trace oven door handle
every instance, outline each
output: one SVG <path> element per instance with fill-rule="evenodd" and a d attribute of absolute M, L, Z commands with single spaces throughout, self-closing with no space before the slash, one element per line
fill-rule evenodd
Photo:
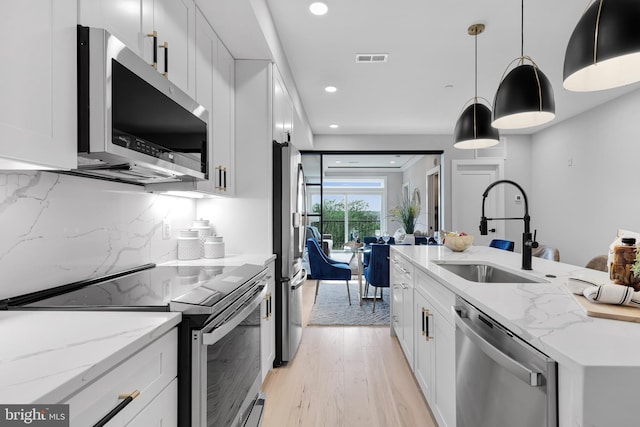
<path fill-rule="evenodd" d="M 211 332 L 205 333 L 202 334 L 202 345 L 213 345 L 237 326 L 250 315 L 253 310 L 259 306 L 267 293 L 267 289 L 265 285 L 260 292 L 256 294 L 254 298 L 250 300 L 247 304 L 232 317 Z"/>
<path fill-rule="evenodd" d="M 462 315 L 462 310 L 458 307 L 451 307 L 455 317 L 455 322 L 460 331 L 484 352 L 484 353 L 519 379 L 533 387 L 543 386 L 542 375 L 540 372 L 535 372 L 524 366 L 501 351 L 483 338 L 471 327 L 467 323 Z"/>

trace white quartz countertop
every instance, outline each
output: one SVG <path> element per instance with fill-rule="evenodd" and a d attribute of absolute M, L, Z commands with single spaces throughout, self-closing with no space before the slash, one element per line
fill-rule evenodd
<path fill-rule="evenodd" d="M 275 260 L 276 254 L 226 254 L 225 257 L 216 259 L 202 258 L 191 260 L 172 260 L 158 265 L 175 266 L 210 266 L 235 267 L 247 264 L 261 265 L 266 266 L 268 262 Z"/>
<path fill-rule="evenodd" d="M 181 321 L 181 313 L 157 312 L 96 312 L 64 311 L 0 311 L 0 400 L 3 404 L 62 403 L 71 394 L 103 374 L 167 332 Z"/>
<path fill-rule="evenodd" d="M 499 322 L 526 341 L 559 362 L 576 364 L 583 367 L 640 367 L 640 323 L 589 317 L 571 295 L 565 285 L 567 278 L 574 276 L 596 278 L 606 282 L 609 276 L 605 273 L 534 257 L 532 263 L 533 271 L 521 270 L 521 254 L 482 246 L 473 246 L 463 252 L 454 252 L 443 246 L 392 246 L 393 250 L 398 252 L 414 262 L 419 268 Z M 439 266 L 437 261 L 458 261 L 469 262 L 480 261 L 503 267 L 516 273 L 544 279 L 547 283 L 478 283 L 465 280 Z"/>

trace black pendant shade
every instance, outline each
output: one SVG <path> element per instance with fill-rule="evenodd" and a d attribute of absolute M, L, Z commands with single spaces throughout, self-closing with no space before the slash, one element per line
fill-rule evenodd
<path fill-rule="evenodd" d="M 493 107 L 493 126 L 500 129 L 517 129 L 540 125 L 551 121 L 555 116 L 555 105 L 553 89 L 549 80 L 535 64 L 522 64 L 511 70 L 501 82 L 496 92 Z"/>
<path fill-rule="evenodd" d="M 475 48 L 475 67 L 474 74 L 475 78 L 474 89 L 474 95 L 472 104 L 465 108 L 456 123 L 454 133 L 455 142 L 454 147 L 460 149 L 474 149 L 490 147 L 499 143 L 499 131 L 491 126 L 491 112 L 490 108 L 478 102 L 477 89 L 477 36 L 485 30 L 485 24 L 478 23 L 470 26 L 467 30 L 468 34 L 474 36 Z"/>
<path fill-rule="evenodd" d="M 499 130 L 491 126 L 491 110 L 485 105 L 475 102 L 465 109 L 457 120 L 454 133 L 455 137 L 454 147 L 462 149 L 472 149 L 489 147 L 499 143 Z"/>
<path fill-rule="evenodd" d="M 574 29 L 566 49 L 563 74 L 563 85 L 566 89 L 574 91 L 597 91 L 621 86 L 640 81 L 640 34 L 639 30 L 640 16 L 640 2 L 636 0 L 597 0 L 587 9 Z"/>

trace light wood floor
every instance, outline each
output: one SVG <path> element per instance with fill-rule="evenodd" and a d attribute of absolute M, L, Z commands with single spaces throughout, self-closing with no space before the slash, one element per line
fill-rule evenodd
<path fill-rule="evenodd" d="M 304 329 L 301 345 L 293 361 L 286 366 L 274 369 L 267 376 L 263 389 L 267 394 L 267 402 L 263 423 L 264 427 L 310 426 L 381 427 L 436 427 L 435 422 L 406 361 L 396 338 L 390 336 L 389 327 L 322 327 L 312 326 Z M 304 305 L 303 324 L 307 323 L 313 302 L 315 281 L 306 281 L 303 296 Z"/>

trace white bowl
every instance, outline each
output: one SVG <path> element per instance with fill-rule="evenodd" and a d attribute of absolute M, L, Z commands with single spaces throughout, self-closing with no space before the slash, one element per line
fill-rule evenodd
<path fill-rule="evenodd" d="M 452 251 L 461 252 L 465 250 L 472 245 L 474 239 L 474 235 L 467 235 L 463 236 L 445 236 L 444 241 L 444 245 L 448 248 L 452 250 Z"/>

